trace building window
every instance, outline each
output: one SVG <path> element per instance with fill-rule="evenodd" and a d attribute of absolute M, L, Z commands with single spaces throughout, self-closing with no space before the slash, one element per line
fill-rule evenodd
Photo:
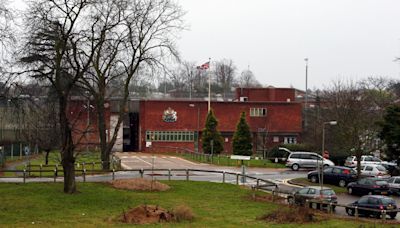
<path fill-rule="evenodd" d="M 284 137 L 284 144 L 297 144 L 297 138 L 295 137 Z"/>
<path fill-rule="evenodd" d="M 146 141 L 161 142 L 193 142 L 194 140 L 194 132 L 190 131 L 146 131 Z"/>
<path fill-rule="evenodd" d="M 273 138 L 273 142 L 276 143 L 280 142 L 279 141 L 279 136 L 274 136 Z"/>
<path fill-rule="evenodd" d="M 265 108 L 250 108 L 250 116 L 253 117 L 265 117 L 267 114 L 267 109 Z"/>

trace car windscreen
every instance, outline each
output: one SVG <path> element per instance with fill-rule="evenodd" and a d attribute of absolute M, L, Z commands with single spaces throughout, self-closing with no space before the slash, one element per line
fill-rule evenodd
<path fill-rule="evenodd" d="M 396 203 L 393 199 L 389 198 L 383 198 L 381 199 L 382 203 L 382 204 L 387 205 L 389 204 L 396 205 Z"/>
<path fill-rule="evenodd" d="M 322 195 L 328 195 L 326 196 L 335 195 L 335 192 L 333 190 L 329 189 L 324 189 L 320 192 L 322 192 Z"/>
<path fill-rule="evenodd" d="M 384 172 L 382 171 L 386 171 L 386 168 L 380 165 L 375 167 L 378 169 L 378 170 Z"/>
<path fill-rule="evenodd" d="M 379 181 L 379 180 L 374 183 L 377 185 L 386 185 L 389 183 L 386 181 Z"/>

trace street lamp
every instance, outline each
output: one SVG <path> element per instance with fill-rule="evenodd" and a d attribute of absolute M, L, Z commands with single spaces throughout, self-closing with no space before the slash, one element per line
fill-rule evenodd
<path fill-rule="evenodd" d="M 307 127 L 307 117 L 308 101 L 308 58 L 305 58 L 304 60 L 306 65 L 305 68 L 305 104 L 304 109 L 305 115 L 304 126 Z"/>
<path fill-rule="evenodd" d="M 200 107 L 198 103 L 197 106 L 197 142 L 196 142 L 197 144 L 195 148 L 197 154 L 199 151 L 199 134 L 200 128 L 199 130 L 200 124 Z M 196 105 L 192 103 L 188 105 L 191 107 L 195 107 Z"/>
<path fill-rule="evenodd" d="M 319 166 L 318 169 L 321 175 L 320 184 L 321 188 L 321 192 L 322 192 L 323 186 L 323 175 L 324 161 L 323 154 L 325 150 L 325 125 L 330 125 L 332 126 L 337 125 L 337 121 L 327 121 L 329 122 L 324 122 L 322 128 L 322 150 L 321 154 L 322 158 L 322 169 L 319 169 Z M 318 160 L 317 161 L 318 163 Z"/>

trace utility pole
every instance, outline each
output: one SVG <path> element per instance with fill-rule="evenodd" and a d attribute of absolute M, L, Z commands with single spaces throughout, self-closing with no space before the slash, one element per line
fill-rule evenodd
<path fill-rule="evenodd" d="M 307 119 L 308 103 L 308 58 L 306 58 L 304 59 L 306 64 L 305 69 L 305 103 L 304 112 L 305 114 L 304 119 L 304 123 L 305 129 L 308 125 Z"/>

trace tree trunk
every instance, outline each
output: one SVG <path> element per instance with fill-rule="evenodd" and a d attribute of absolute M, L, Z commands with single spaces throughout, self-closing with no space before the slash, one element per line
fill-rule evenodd
<path fill-rule="evenodd" d="M 45 152 L 46 152 L 45 159 L 45 164 L 48 165 L 48 160 L 49 154 L 51 150 L 50 149 L 46 149 Z"/>
<path fill-rule="evenodd" d="M 357 148 L 356 151 L 357 168 L 357 178 L 360 179 L 361 175 L 361 162 L 362 150 L 359 148 Z"/>
<path fill-rule="evenodd" d="M 100 148 L 101 152 L 102 168 L 104 170 L 109 170 L 110 168 L 110 152 L 107 145 L 108 144 L 107 139 L 106 128 L 105 115 L 104 100 L 100 98 L 101 99 L 97 99 L 97 105 L 96 103 L 97 108 L 98 124 L 99 133 L 100 141 Z"/>
<path fill-rule="evenodd" d="M 63 171 L 64 169 L 64 193 L 68 193 L 71 194 L 76 192 L 75 175 L 75 169 L 74 162 L 75 164 L 74 150 L 74 146 L 72 136 L 72 130 L 71 132 L 69 121 L 67 117 L 67 96 L 59 96 L 60 111 L 59 116 L 60 120 L 60 124 L 62 144 L 61 152 Z"/>

